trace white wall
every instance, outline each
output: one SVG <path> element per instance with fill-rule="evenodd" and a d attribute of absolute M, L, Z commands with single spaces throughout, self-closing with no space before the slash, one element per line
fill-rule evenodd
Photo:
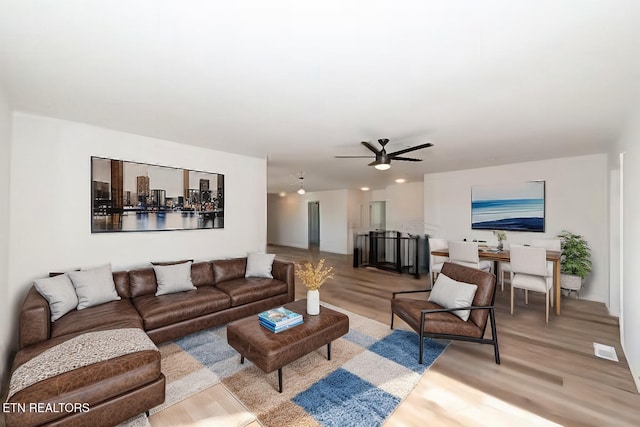
<path fill-rule="evenodd" d="M 8 362 L 10 350 L 9 345 L 11 333 L 11 325 L 10 318 L 11 312 L 9 298 L 9 277 L 8 273 L 10 220 L 9 216 L 10 180 L 11 136 L 11 117 L 6 94 L 0 85 L 0 387 L 5 377 L 3 373 L 8 372 Z"/>
<path fill-rule="evenodd" d="M 491 231 L 471 230 L 471 186 L 535 180 L 545 180 L 546 200 L 545 233 L 507 232 L 507 239 L 513 243 L 528 243 L 532 238 L 553 237 L 565 229 L 584 236 L 592 249 L 593 272 L 587 277 L 581 298 L 607 303 L 609 299 L 609 241 L 608 198 L 609 176 L 606 153 L 586 156 L 564 158 L 442 173 L 426 174 L 424 184 L 424 219 L 434 237 L 441 237 L 453 240 L 464 238 L 486 240 L 494 244 L 498 243 Z"/>
<path fill-rule="evenodd" d="M 623 349 L 637 387 L 640 391 L 640 335 L 637 329 L 640 324 L 640 312 L 637 305 L 640 300 L 640 286 L 638 286 L 638 278 L 640 274 L 640 197 L 637 186 L 640 181 L 640 111 L 629 125 L 621 140 L 617 151 L 623 153 L 623 162 L 621 174 L 622 188 L 621 196 L 622 200 L 622 224 L 621 285 L 620 289 L 621 299 L 621 338 Z"/>
<path fill-rule="evenodd" d="M 389 230 L 395 230 L 403 233 L 418 234 L 424 234 L 424 187 L 423 182 L 414 182 L 410 183 L 396 184 L 389 186 L 385 189 L 386 211 L 386 228 Z"/>
<path fill-rule="evenodd" d="M 348 207 L 348 190 L 335 190 L 333 191 L 307 192 L 305 195 L 287 194 L 284 198 L 274 194 L 268 196 L 267 216 L 269 225 L 268 242 L 273 244 L 303 248 L 308 248 L 308 202 L 318 201 L 320 209 L 320 250 L 334 253 L 349 254 Z"/>
<path fill-rule="evenodd" d="M 199 260 L 245 255 L 249 251 L 264 250 L 266 245 L 266 160 L 237 155 L 119 132 L 77 123 L 20 113 L 15 113 L 13 123 L 13 143 L 11 153 L 11 183 L 10 198 L 11 230 L 9 266 L 9 299 L 13 312 L 12 331 L 16 330 L 15 317 L 16 311 L 33 279 L 46 276 L 48 272 L 99 265 L 110 262 L 115 270 L 145 264 L 150 261 L 192 258 Z M 97 156 L 225 174 L 225 229 L 91 234 L 90 156 Z"/>

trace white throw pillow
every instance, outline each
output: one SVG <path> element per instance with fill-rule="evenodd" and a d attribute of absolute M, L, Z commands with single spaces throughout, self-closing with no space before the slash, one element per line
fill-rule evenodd
<path fill-rule="evenodd" d="M 51 322 L 54 322 L 65 314 L 75 309 L 78 305 L 78 298 L 72 282 L 67 274 L 63 274 L 53 277 L 34 280 L 36 290 L 47 300 L 50 308 L 51 318 Z"/>
<path fill-rule="evenodd" d="M 275 254 L 255 253 L 249 253 L 247 257 L 247 263 L 245 277 L 254 277 L 273 278 L 272 273 L 272 267 Z"/>
<path fill-rule="evenodd" d="M 112 301 L 121 299 L 116 290 L 111 268 L 109 264 L 88 270 L 76 271 L 68 273 L 76 292 L 79 303 L 76 309 L 80 310 L 97 305 Z"/>
<path fill-rule="evenodd" d="M 477 289 L 477 285 L 465 283 L 454 280 L 443 274 L 439 274 L 431 292 L 428 300 L 445 308 L 449 308 L 466 307 L 471 306 Z M 470 315 L 470 310 L 457 310 L 451 312 L 466 322 Z"/>
<path fill-rule="evenodd" d="M 155 294 L 157 296 L 196 289 L 192 282 L 191 275 L 191 269 L 192 261 L 182 263 L 167 265 L 154 265 L 153 268 L 155 272 L 157 284 L 157 290 Z"/>

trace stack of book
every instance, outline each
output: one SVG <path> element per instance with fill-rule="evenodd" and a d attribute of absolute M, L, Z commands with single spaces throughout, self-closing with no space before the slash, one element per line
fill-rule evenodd
<path fill-rule="evenodd" d="M 303 319 L 302 315 L 293 312 L 283 307 L 273 309 L 262 312 L 258 315 L 260 324 L 271 331 L 277 333 L 301 324 L 303 323 Z"/>

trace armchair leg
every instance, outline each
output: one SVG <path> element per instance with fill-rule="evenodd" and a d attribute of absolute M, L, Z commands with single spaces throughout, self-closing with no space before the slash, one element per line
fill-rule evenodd
<path fill-rule="evenodd" d="M 491 328 L 492 337 L 494 348 L 494 353 L 496 364 L 500 364 L 500 360 L 498 342 L 497 333 L 494 314 L 494 309 L 491 309 L 489 313 L 490 318 Z"/>
<path fill-rule="evenodd" d="M 418 360 L 419 364 L 423 364 L 423 356 L 424 336 L 424 329 L 425 317 L 423 316 L 421 317 L 420 328 L 420 332 L 419 337 L 420 341 L 419 346 L 419 358 Z"/>

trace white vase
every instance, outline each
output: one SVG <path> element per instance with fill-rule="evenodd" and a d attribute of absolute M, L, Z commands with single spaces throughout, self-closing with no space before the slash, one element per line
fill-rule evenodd
<path fill-rule="evenodd" d="M 308 290 L 307 295 L 307 314 L 312 315 L 318 315 L 320 311 L 320 307 L 319 290 Z"/>

